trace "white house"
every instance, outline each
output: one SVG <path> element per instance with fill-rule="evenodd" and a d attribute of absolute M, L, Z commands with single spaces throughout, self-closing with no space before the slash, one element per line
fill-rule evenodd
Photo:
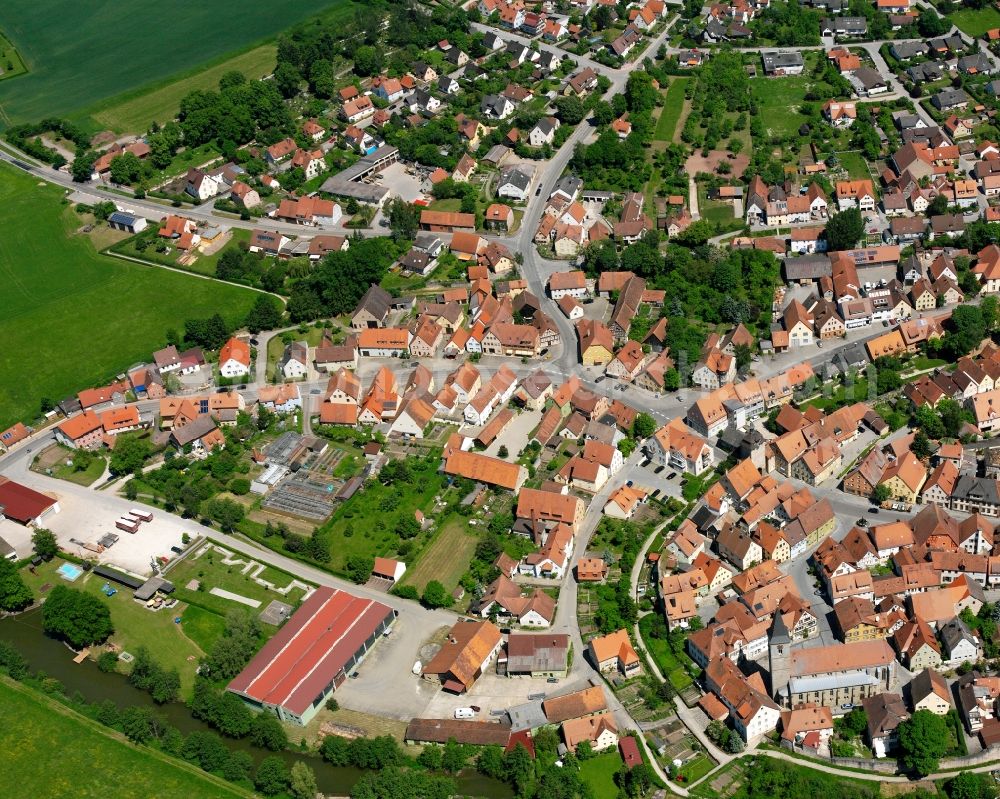
<path fill-rule="evenodd" d="M 219 356 L 219 365 L 221 376 L 228 378 L 235 378 L 249 375 L 251 359 L 249 345 L 245 342 L 235 338 L 230 338 L 221 348 Z"/>
<path fill-rule="evenodd" d="M 304 378 L 308 373 L 308 344 L 304 341 L 287 344 L 279 365 L 282 375 L 286 380 Z"/>

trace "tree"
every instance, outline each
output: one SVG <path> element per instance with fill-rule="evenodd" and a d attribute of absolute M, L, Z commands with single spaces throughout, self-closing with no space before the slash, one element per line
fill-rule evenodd
<path fill-rule="evenodd" d="M 923 777 L 937 770 L 940 758 L 945 754 L 948 744 L 948 725 L 944 718 L 926 710 L 919 710 L 899 725 L 899 741 L 904 767 Z"/>
<path fill-rule="evenodd" d="M 118 476 L 133 473 L 139 470 L 151 453 L 151 449 L 148 438 L 135 434 L 123 434 L 116 437 L 115 444 L 110 457 L 109 467 L 112 474 Z"/>
<path fill-rule="evenodd" d="M 15 612 L 22 610 L 33 602 L 33 594 L 22 578 L 19 571 L 14 564 L 5 558 L 0 560 L 0 610 Z"/>
<path fill-rule="evenodd" d="M 863 235 L 864 229 L 864 222 L 859 209 L 852 208 L 836 214 L 827 221 L 826 232 L 828 249 L 832 251 L 852 249 Z"/>
<path fill-rule="evenodd" d="M 752 361 L 753 355 L 751 347 L 747 344 L 741 343 L 734 346 L 737 369 L 741 371 L 750 365 Z"/>
<path fill-rule="evenodd" d="M 501 445 L 498 451 L 498 457 L 503 458 L 508 457 L 509 453 L 508 449 L 505 445 Z"/>
<path fill-rule="evenodd" d="M 230 751 L 222 765 L 221 772 L 224 779 L 231 782 L 239 782 L 249 778 L 253 767 L 253 759 L 249 753 L 241 750 Z"/>
<path fill-rule="evenodd" d="M 574 96 L 558 97 L 555 102 L 557 113 L 562 124 L 572 126 L 578 125 L 584 118 L 587 112 L 586 108 L 581 100 Z"/>
<path fill-rule="evenodd" d="M 283 313 L 277 300 L 269 295 L 259 294 L 253 306 L 247 314 L 244 321 L 245 326 L 253 333 L 257 333 L 263 330 L 271 330 L 281 326 Z"/>
<path fill-rule="evenodd" d="M 920 11 L 917 25 L 918 31 L 922 37 L 927 38 L 941 36 L 947 33 L 950 29 L 952 23 L 939 15 L 933 8 L 927 8 Z"/>
<path fill-rule="evenodd" d="M 923 429 L 918 429 L 911 444 L 910 450 L 919 460 L 924 460 L 930 457 L 931 451 L 931 447 L 930 442 L 926 433 Z"/>
<path fill-rule="evenodd" d="M 66 641 L 76 649 L 105 641 L 114 631 L 107 605 L 99 598 L 92 594 L 58 585 L 51 590 L 43 607 L 43 627 L 46 633 Z"/>
<path fill-rule="evenodd" d="M 871 496 L 872 501 L 876 504 L 879 505 L 889 500 L 892 496 L 891 489 L 884 483 L 875 486 Z"/>
<path fill-rule="evenodd" d="M 418 207 L 399 198 L 394 198 L 390 204 L 388 216 L 390 229 L 397 240 L 413 240 L 419 227 L 419 217 L 420 213 Z"/>
<path fill-rule="evenodd" d="M 96 160 L 96 154 L 91 151 L 79 150 L 71 165 L 70 170 L 73 181 L 83 183 L 88 182 L 91 178 L 93 174 L 93 167 Z"/>
<path fill-rule="evenodd" d="M 287 735 L 283 727 L 276 717 L 268 713 L 260 713 L 254 717 L 250 732 L 250 739 L 254 745 L 274 751 L 279 751 L 285 748 L 288 743 Z"/>
<path fill-rule="evenodd" d="M 642 441 L 652 436 L 655 432 L 657 428 L 656 421 L 650 414 L 640 412 L 636 416 L 632 428 L 632 436 L 637 440 Z"/>
<path fill-rule="evenodd" d="M 452 598 L 440 581 L 436 580 L 431 580 L 426 584 L 420 601 L 428 608 L 438 608 L 449 607 L 452 603 Z"/>
<path fill-rule="evenodd" d="M 123 733 L 131 740 L 137 743 L 144 744 L 152 740 L 159 733 L 160 725 L 150 708 L 131 706 L 122 711 L 120 721 Z"/>
<path fill-rule="evenodd" d="M 361 555 L 352 555 L 347 560 L 345 564 L 345 571 L 349 579 L 358 584 L 363 584 L 370 578 L 375 564 L 373 557 Z"/>
<path fill-rule="evenodd" d="M 614 112 L 611 106 L 608 102 L 602 100 L 597 102 L 593 108 L 593 117 L 596 124 L 601 126 L 610 124 L 614 118 Z"/>
<path fill-rule="evenodd" d="M 284 762 L 279 756 L 268 756 L 261 761 L 254 777 L 254 786 L 266 796 L 273 796 L 282 792 L 289 784 L 289 774 Z"/>
<path fill-rule="evenodd" d="M 296 761 L 293 765 L 290 772 L 290 778 L 289 789 L 294 799 L 315 799 L 318 788 L 314 772 L 307 764 L 301 761 Z"/>
<path fill-rule="evenodd" d="M 232 500 L 224 498 L 212 498 L 205 506 L 204 511 L 205 515 L 218 523 L 222 531 L 231 533 L 244 518 L 245 510 L 242 505 Z"/>
<path fill-rule="evenodd" d="M 144 646 L 139 646 L 136 652 L 129 678 L 130 683 L 141 690 L 148 691 L 156 703 L 160 704 L 177 699 L 179 694 L 180 684 L 179 674 L 175 669 L 167 670 L 155 661 Z"/>
<path fill-rule="evenodd" d="M 953 779 L 946 784 L 945 789 L 949 799 L 994 799 L 996 792 L 988 776 L 984 774 L 980 774 L 969 771 L 962 771 Z"/>
<path fill-rule="evenodd" d="M 928 205 L 927 210 L 927 215 L 930 217 L 946 214 L 948 209 L 948 199 L 947 195 L 942 193 L 934 197 Z"/>
<path fill-rule="evenodd" d="M 441 757 L 441 767 L 443 770 L 453 774 L 462 770 L 466 765 L 468 758 L 468 754 L 466 749 L 463 745 L 458 743 L 453 739 L 449 739 L 443 749 Z"/>

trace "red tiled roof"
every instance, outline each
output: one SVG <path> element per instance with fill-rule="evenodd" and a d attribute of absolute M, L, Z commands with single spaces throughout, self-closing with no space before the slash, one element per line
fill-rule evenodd
<path fill-rule="evenodd" d="M 383 620 L 392 614 L 392 609 L 381 603 L 360 598 L 336 589 L 319 587 L 229 685 L 228 690 L 251 698 L 257 702 L 280 706 L 300 717 L 376 631 Z"/>

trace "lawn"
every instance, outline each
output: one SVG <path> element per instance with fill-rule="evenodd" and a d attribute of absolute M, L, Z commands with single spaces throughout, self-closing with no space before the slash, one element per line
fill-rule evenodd
<path fill-rule="evenodd" d="M 848 172 L 850 179 L 855 180 L 864 179 L 871 180 L 871 174 L 864 158 L 859 151 L 848 151 L 846 152 L 840 152 L 836 154 L 841 166 Z"/>
<path fill-rule="evenodd" d="M 108 604 L 115 631 L 109 641 L 134 654 L 138 646 L 145 646 L 156 661 L 168 668 L 175 668 L 180 673 L 183 694 L 188 692 L 193 684 L 197 662 L 205 651 L 188 638 L 174 619 L 186 612 L 183 604 L 169 610 L 151 611 L 132 599 L 132 591 L 119 585 L 111 585 L 119 590 L 113 597 L 106 597 L 101 589 L 106 581 L 92 573 L 86 573 L 72 583 L 66 583 L 55 571 L 64 561 L 59 557 L 36 568 L 35 575 L 26 569 L 21 570 L 23 577 L 36 596 L 41 596 L 40 587 L 45 583 L 53 585 L 61 584 L 93 594 Z M 211 645 L 207 635 L 202 635 L 202 642 Z"/>
<path fill-rule="evenodd" d="M 613 797 L 618 795 L 618 787 L 614 781 L 614 774 L 622 768 L 624 762 L 616 749 L 580 762 L 580 778 L 591 787 L 593 796 L 598 797 Z"/>
<path fill-rule="evenodd" d="M 946 19 L 965 33 L 976 38 L 980 37 L 987 31 L 1000 26 L 1000 12 L 995 8 L 987 6 L 981 9 L 962 8 L 948 15 Z"/>
<path fill-rule="evenodd" d="M 205 652 L 209 651 L 216 640 L 223 635 L 225 628 L 225 619 L 218 614 L 193 605 L 188 605 L 182 614 L 181 628 L 186 636 Z"/>
<path fill-rule="evenodd" d="M 429 518 L 433 518 L 434 495 L 442 492 L 442 478 L 438 471 L 440 461 L 409 459 L 413 477 L 409 482 L 386 485 L 377 480 L 368 482 L 365 487 L 340 506 L 331 519 L 320 528 L 328 531 L 331 547 L 330 569 L 342 571 L 351 555 L 395 557 L 401 540 L 395 531 L 397 521 L 419 509 Z M 401 558 L 410 564 L 427 539 L 427 533 L 422 533 L 410 541 L 413 550 Z M 450 496 L 458 498 L 453 489 Z"/>
<path fill-rule="evenodd" d="M 427 582 L 434 579 L 440 581 L 450 592 L 458 585 L 458 581 L 468 568 L 478 540 L 474 530 L 470 530 L 462 517 L 454 516 L 446 521 L 435 539 L 419 559 L 416 566 L 407 572 L 403 582 L 422 591 Z"/>
<path fill-rule="evenodd" d="M 241 72 L 250 79 L 259 79 L 271 73 L 275 66 L 277 47 L 272 44 L 265 44 L 221 61 L 190 76 L 149 91 L 142 91 L 120 99 L 93 113 L 93 117 L 101 126 L 115 130 L 139 133 L 145 132 L 153 121 L 163 124 L 174 118 L 182 98 L 191 91 L 202 90 L 217 91 L 220 77 L 231 71 Z"/>
<path fill-rule="evenodd" d="M 106 465 L 106 459 L 102 456 L 97 456 L 89 463 L 87 467 L 81 471 L 75 471 L 73 467 L 63 464 L 54 469 L 53 476 L 83 486 L 90 486 L 103 475 Z"/>
<path fill-rule="evenodd" d="M 254 6 L 253 13 L 233 13 L 239 9 L 232 3 L 206 3 L 195 0 L 176 0 L 169 5 L 169 17 L 163 17 L 164 5 L 154 0 L 132 0 L 125 11 L 120 4 L 94 5 L 63 0 L 41 3 L 30 0 L 8 0 L 0 5 L 0 28 L 11 40 L 31 71 L 22 79 L 0 82 L 0 105 L 6 112 L 5 124 L 37 120 L 47 116 L 81 116 L 108 99 L 146 87 L 162 85 L 201 71 L 206 63 L 231 57 L 235 52 L 259 44 L 316 12 L 336 6 L 338 12 L 350 17 L 356 7 L 348 0 L 295 0 Z M 135 120 L 145 111 L 142 104 L 128 113 Z"/>
<path fill-rule="evenodd" d="M 660 670 L 676 691 L 680 691 L 690 686 L 694 681 L 678 657 L 671 649 L 667 641 L 660 638 L 656 638 L 651 635 L 651 627 L 655 617 L 651 613 L 641 618 L 639 623 L 640 631 L 648 653 Z"/>
<path fill-rule="evenodd" d="M 11 42 L 0 31 L 0 81 L 19 76 L 27 70 L 17 50 Z"/>
<path fill-rule="evenodd" d="M 0 332 L 0 430 L 18 420 L 31 421 L 36 417 L 42 396 L 58 401 L 84 388 L 107 381 L 129 365 L 148 359 L 152 351 L 164 346 L 167 328 L 182 329 L 184 320 L 220 312 L 234 324 L 241 320 L 253 303 L 256 294 L 248 290 L 194 278 L 156 268 L 130 264 L 97 254 L 87 236 L 74 234 L 80 219 L 61 199 L 61 190 L 53 186 L 40 186 L 29 176 L 3 164 L 0 174 L 0 275 L 6 287 Z"/>
<path fill-rule="evenodd" d="M 765 124 L 771 135 L 786 136 L 795 134 L 804 120 L 797 112 L 804 100 L 809 84 L 807 77 L 800 75 L 777 78 L 756 78 L 751 80 L 751 90 L 757 102 L 760 117 L 765 120 Z"/>
<path fill-rule="evenodd" d="M 175 760 L 153 750 L 132 745 L 121 736 L 66 708 L 51 698 L 3 678 L 0 682 L 0 704 L 7 719 L 17 721 L 0 725 L 0 748 L 4 753 L 4 768 L 0 770 L 0 796 L 74 797 L 78 799 L 146 799 L 154 796 L 158 799 L 214 799 L 221 797 L 249 797 L 249 793 L 180 760 Z"/>
<path fill-rule="evenodd" d="M 176 587 L 175 596 L 221 616 L 232 610 L 252 610 L 248 605 L 209 593 L 212 588 L 219 588 L 261 602 L 255 613 L 262 611 L 274 598 L 294 606 L 301 599 L 304 592 L 297 588 L 285 595 L 269 590 L 241 572 L 242 565 L 227 565 L 222 563 L 223 553 L 213 550 L 196 558 L 190 555 L 181 560 L 165 575 Z M 279 588 L 286 586 L 294 577 L 270 566 L 266 566 L 258 576 Z M 202 584 L 199 590 L 188 590 L 185 586 L 192 580 L 197 580 Z M 201 634 L 202 621 L 195 614 L 195 638 Z M 235 558 L 244 557 L 236 553 Z"/>
<path fill-rule="evenodd" d="M 654 132 L 654 141 L 672 142 L 684 107 L 686 86 L 690 78 L 674 78 L 664 95 L 664 102 L 660 112 Z"/>

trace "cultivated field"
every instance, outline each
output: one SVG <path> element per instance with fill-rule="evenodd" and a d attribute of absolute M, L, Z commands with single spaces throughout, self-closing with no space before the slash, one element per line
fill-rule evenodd
<path fill-rule="evenodd" d="M 150 91 L 142 91 L 109 101 L 106 106 L 92 112 L 92 116 L 102 128 L 109 128 L 118 132 L 144 133 L 153 121 L 163 124 L 175 118 L 181 99 L 192 90 L 216 91 L 221 77 L 229 71 L 239 71 L 251 79 L 258 79 L 271 73 L 275 65 L 277 47 L 272 44 L 266 44 L 224 60 L 195 74 Z"/>
<path fill-rule="evenodd" d="M 81 716 L 43 695 L 3 678 L 0 682 L 0 706 L 10 723 L 0 724 L 0 749 L 5 753 L 4 766 L 0 771 L 0 795 L 7 797 L 74 797 L 78 799 L 105 799 L 111 795 L 119 799 L 220 799 L 251 796 L 248 792 L 198 770 L 195 766 L 170 758 L 155 751 L 134 746 L 120 736 Z"/>
<path fill-rule="evenodd" d="M 404 584 L 413 585 L 421 591 L 430 580 L 439 580 L 449 591 L 457 587 L 458 581 L 467 569 L 478 540 L 477 536 L 466 527 L 466 522 L 459 518 L 451 518 L 445 525 L 428 549 L 423 553 L 415 567 L 407 573 L 403 580 Z"/>
<path fill-rule="evenodd" d="M 0 276 L 6 288 L 0 327 L 0 430 L 20 419 L 29 420 L 36 416 L 42 396 L 56 401 L 109 378 L 163 346 L 167 328 L 183 329 L 183 320 L 220 313 L 235 323 L 243 317 L 256 299 L 253 292 L 152 267 L 133 265 L 98 255 L 85 235 L 73 235 L 80 221 L 72 209 L 62 204 L 59 188 L 39 185 L 33 178 L 3 164 L 0 173 Z"/>
<path fill-rule="evenodd" d="M 0 29 L 11 39 L 31 72 L 18 80 L 0 82 L 0 107 L 5 113 L 4 124 L 35 120 L 48 116 L 77 115 L 109 98 L 143 87 L 175 80 L 178 73 L 200 71 L 201 65 L 270 38 L 312 14 L 337 5 L 351 8 L 350 0 L 285 0 L 281 3 L 255 4 L 251 13 L 234 3 L 206 3 L 195 0 L 175 0 L 167 6 L 155 0 L 134 0 L 126 6 L 115 4 L 95 5 L 61 0 L 39 3 L 32 0 L 6 0 L 0 4 Z"/>

